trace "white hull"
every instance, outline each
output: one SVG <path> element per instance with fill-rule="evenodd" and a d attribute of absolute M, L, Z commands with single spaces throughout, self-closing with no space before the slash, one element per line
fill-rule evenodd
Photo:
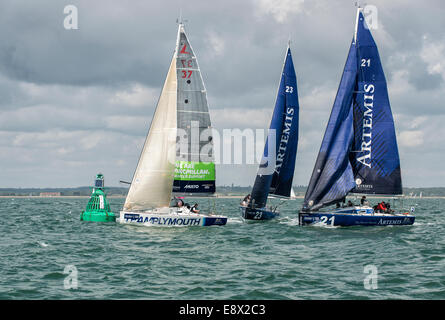
<path fill-rule="evenodd" d="M 159 208 L 144 212 L 121 211 L 119 222 L 145 226 L 162 227 L 181 227 L 200 226 L 223 225 L 227 224 L 227 217 L 222 216 L 201 214 L 191 213 L 187 213 L 178 208 Z"/>

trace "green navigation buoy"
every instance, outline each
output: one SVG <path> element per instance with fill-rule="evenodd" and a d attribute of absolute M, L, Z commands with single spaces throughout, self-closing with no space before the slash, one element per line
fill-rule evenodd
<path fill-rule="evenodd" d="M 109 204 L 106 198 L 106 194 L 104 188 L 104 176 L 100 173 L 96 175 L 95 184 L 93 188 L 91 196 L 87 205 L 86 210 L 82 212 L 80 216 L 80 220 L 87 221 L 104 222 L 113 221 L 117 220 L 115 214 L 111 212 Z"/>

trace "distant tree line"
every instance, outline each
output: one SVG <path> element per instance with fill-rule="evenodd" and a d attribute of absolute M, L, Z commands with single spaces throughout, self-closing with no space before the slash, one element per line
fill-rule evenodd
<path fill-rule="evenodd" d="M 87 196 L 91 195 L 92 187 L 77 187 L 75 188 L 0 188 L 0 196 L 40 196 L 41 193 L 55 193 L 60 192 L 60 196 Z M 128 188 L 120 187 L 106 187 L 106 191 L 108 195 L 120 195 L 124 196 L 128 193 Z"/>

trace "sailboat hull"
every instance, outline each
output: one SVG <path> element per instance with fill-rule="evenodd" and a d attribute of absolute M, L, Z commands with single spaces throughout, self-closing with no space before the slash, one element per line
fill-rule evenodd
<path fill-rule="evenodd" d="M 299 212 L 299 225 L 316 225 L 339 226 L 376 226 L 399 225 L 411 225 L 415 222 L 415 217 L 407 213 L 405 214 L 389 214 L 369 212 L 368 213 L 361 211 L 353 212 L 353 209 L 351 213 L 327 212 Z"/>
<path fill-rule="evenodd" d="M 269 220 L 279 216 L 279 213 L 268 210 L 265 208 L 256 208 L 240 207 L 242 217 L 247 220 L 257 220 L 255 221 L 264 220 Z"/>
<path fill-rule="evenodd" d="M 188 213 L 184 213 L 169 209 L 167 212 L 160 212 L 157 210 L 153 210 L 153 212 L 137 212 L 121 211 L 119 222 L 127 224 L 133 224 L 145 226 L 160 227 L 180 227 L 203 226 L 224 226 L 227 222 L 227 217 L 222 216 Z"/>

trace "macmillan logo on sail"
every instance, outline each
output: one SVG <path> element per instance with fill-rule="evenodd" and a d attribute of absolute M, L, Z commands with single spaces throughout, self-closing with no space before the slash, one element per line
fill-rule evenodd
<path fill-rule="evenodd" d="M 363 124 L 362 141 L 360 153 L 363 156 L 357 157 L 357 161 L 370 168 L 371 168 L 371 156 L 372 134 L 372 127 L 373 107 L 375 86 L 372 84 L 366 85 L 365 83 L 364 88 L 365 93 L 364 96 L 364 103 Z"/>
<path fill-rule="evenodd" d="M 294 114 L 294 108 L 292 107 L 288 107 L 286 111 L 286 113 L 284 121 L 284 129 L 281 135 L 281 137 L 277 155 L 276 162 L 275 172 L 279 175 L 286 153 L 286 151 L 290 135 L 291 128 Z"/>

